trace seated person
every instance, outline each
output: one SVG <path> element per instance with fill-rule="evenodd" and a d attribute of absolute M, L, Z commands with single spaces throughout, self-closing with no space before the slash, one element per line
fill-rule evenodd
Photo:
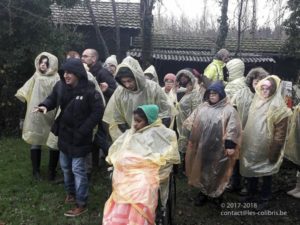
<path fill-rule="evenodd" d="M 175 132 L 170 129 L 166 128 L 158 117 L 159 109 L 157 105 L 144 105 L 139 107 L 133 112 L 134 118 L 132 128 L 128 130 L 117 139 L 110 148 L 106 161 L 114 166 L 112 181 L 113 191 L 110 197 L 105 204 L 103 220 L 103 225 L 114 224 L 122 225 L 123 224 L 155 224 L 155 212 L 158 202 L 158 192 L 160 181 L 169 176 L 170 170 L 168 165 L 177 164 L 180 162 Z"/>

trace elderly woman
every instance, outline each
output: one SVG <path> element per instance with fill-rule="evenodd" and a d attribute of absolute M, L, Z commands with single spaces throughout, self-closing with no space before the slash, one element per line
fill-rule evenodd
<path fill-rule="evenodd" d="M 202 206 L 206 201 L 208 196 L 214 198 L 220 197 L 229 181 L 238 151 L 241 137 L 241 124 L 237 113 L 230 103 L 225 93 L 223 84 L 219 81 L 211 84 L 206 91 L 204 96 L 205 102 L 198 106 L 195 110 L 184 123 L 184 127 L 190 132 L 188 146 L 186 154 L 186 174 L 188 178 L 188 183 L 193 186 L 199 189 L 200 191 L 195 201 L 195 205 Z"/>
<path fill-rule="evenodd" d="M 255 89 L 256 93 L 250 107 L 248 117 L 243 134 L 243 140 L 240 158 L 240 169 L 241 175 L 248 178 L 248 195 L 245 200 L 249 201 L 253 201 L 257 191 L 258 180 L 261 176 L 263 182 L 259 199 L 259 209 L 262 209 L 268 206 L 268 202 L 271 198 L 272 186 L 272 175 L 278 173 L 283 157 L 283 149 L 287 133 L 288 119 L 292 114 L 290 109 L 288 109 L 281 94 L 280 87 L 280 80 L 277 76 L 273 75 L 265 78 L 258 83 Z"/>

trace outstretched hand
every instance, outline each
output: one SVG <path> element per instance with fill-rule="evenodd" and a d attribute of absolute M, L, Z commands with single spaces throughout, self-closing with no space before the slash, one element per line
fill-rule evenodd
<path fill-rule="evenodd" d="M 32 112 L 34 113 L 38 112 L 42 112 L 44 114 L 48 113 L 47 112 L 47 108 L 44 106 L 37 106 L 36 108 L 35 106 Z"/>

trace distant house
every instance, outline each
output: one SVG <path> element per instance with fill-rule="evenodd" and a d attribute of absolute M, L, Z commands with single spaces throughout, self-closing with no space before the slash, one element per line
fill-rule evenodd
<path fill-rule="evenodd" d="M 157 69 L 160 77 L 162 80 L 163 75 L 169 72 L 175 73 L 185 67 L 190 67 L 195 68 L 202 73 L 207 65 L 211 62 L 214 56 L 215 48 L 214 50 L 215 42 L 212 38 L 175 36 L 170 36 L 159 34 L 153 34 L 153 63 Z M 288 59 L 281 54 L 281 49 L 284 44 L 284 40 L 260 39 L 258 40 L 242 40 L 240 49 L 241 53 L 237 56 L 243 60 L 246 66 L 246 73 L 253 67 L 261 66 L 268 70 L 271 73 L 276 73 L 286 78 L 288 78 L 291 74 L 287 72 L 290 68 L 289 67 L 293 62 Z M 139 59 L 141 56 L 141 40 L 140 35 L 134 38 L 130 51 L 129 49 L 127 54 Z M 231 57 L 234 57 L 237 41 L 229 38 L 226 42 L 226 47 L 231 53 Z"/>
<path fill-rule="evenodd" d="M 57 26 L 64 25 L 70 26 L 77 32 L 85 33 L 87 37 L 85 48 L 94 48 L 98 50 L 101 58 L 102 49 L 97 44 L 96 35 L 88 10 L 83 2 L 71 8 L 65 8 L 54 4 L 50 6 L 53 23 Z M 131 37 L 137 36 L 140 32 L 140 7 L 139 3 L 121 2 L 117 2 L 116 5 L 117 16 L 119 20 L 121 41 L 121 53 L 124 58 L 130 45 Z M 111 54 L 116 54 L 115 26 L 115 23 L 113 17 L 112 4 L 111 2 L 91 1 L 91 5 L 97 22 Z"/>

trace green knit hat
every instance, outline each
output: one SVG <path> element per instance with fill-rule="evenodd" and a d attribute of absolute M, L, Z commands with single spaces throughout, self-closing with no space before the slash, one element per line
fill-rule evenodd
<path fill-rule="evenodd" d="M 158 117 L 159 107 L 157 105 L 153 104 L 149 105 L 144 105 L 137 107 L 141 109 L 142 109 L 146 116 L 148 120 L 148 123 L 151 124 L 156 121 Z"/>

